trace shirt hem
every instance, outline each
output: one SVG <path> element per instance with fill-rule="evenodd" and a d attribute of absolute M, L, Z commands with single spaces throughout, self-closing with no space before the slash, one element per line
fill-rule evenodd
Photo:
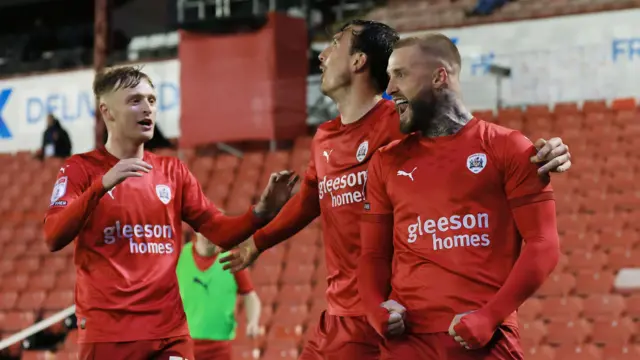
<path fill-rule="evenodd" d="M 82 330 L 77 330 L 79 331 L 78 342 L 79 344 L 86 343 L 103 343 L 126 342 L 138 341 L 155 340 L 187 336 L 189 336 L 189 331 L 184 329 L 178 329 L 180 330 L 175 330 L 166 334 L 162 334 L 154 335 L 149 334 L 142 336 L 138 333 L 132 332 L 132 334 L 138 334 L 138 336 L 125 337 L 120 334 L 117 336 L 109 336 L 91 335 Z"/>

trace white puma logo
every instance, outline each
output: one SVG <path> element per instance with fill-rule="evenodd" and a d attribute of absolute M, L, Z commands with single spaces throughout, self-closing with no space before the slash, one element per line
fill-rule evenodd
<path fill-rule="evenodd" d="M 326 159 L 328 163 L 329 161 L 329 157 L 333 150 L 333 149 L 327 152 L 326 150 L 323 151 L 323 155 Z"/>
<path fill-rule="evenodd" d="M 65 168 L 69 167 L 69 165 L 67 165 L 65 166 L 60 168 L 60 172 L 64 174 L 65 172 Z"/>
<path fill-rule="evenodd" d="M 112 199 L 116 199 L 115 198 L 112 192 L 114 191 L 115 187 L 113 188 L 108 191 L 107 192 Z"/>
<path fill-rule="evenodd" d="M 410 178 L 412 182 L 413 180 L 414 182 L 413 173 L 417 168 L 418 167 L 414 167 L 414 169 L 409 173 L 406 172 L 402 170 L 399 170 L 397 173 L 398 176 L 406 176 Z"/>

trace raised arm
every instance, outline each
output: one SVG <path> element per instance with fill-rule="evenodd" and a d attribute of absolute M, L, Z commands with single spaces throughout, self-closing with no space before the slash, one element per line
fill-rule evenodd
<path fill-rule="evenodd" d="M 81 163 L 72 159 L 68 159 L 60 170 L 53 192 L 50 203 L 50 207 L 45 216 L 44 225 L 44 235 L 45 241 L 50 251 L 54 252 L 62 249 L 74 240 L 79 234 L 102 197 L 113 187 L 129 177 L 139 177 L 152 168 L 140 159 L 129 159 L 120 161 L 103 176 L 90 183 Z"/>

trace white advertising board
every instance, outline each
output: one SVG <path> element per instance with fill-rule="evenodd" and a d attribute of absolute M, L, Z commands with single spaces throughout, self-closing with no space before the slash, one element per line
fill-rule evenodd
<path fill-rule="evenodd" d="M 94 134 L 95 130 L 95 104 L 92 88 L 94 73 L 92 69 L 38 75 L 4 80 L 0 80 L 0 152 L 32 151 L 41 148 L 42 135 L 46 127 L 46 118 L 48 113 L 55 114 L 70 135 L 74 153 L 85 152 L 94 148 L 95 144 Z M 179 133 L 180 102 L 179 97 L 179 63 L 176 59 L 167 61 L 151 62 L 144 65 L 143 70 L 151 76 L 158 94 L 158 111 L 157 120 L 159 126 L 167 137 L 177 137 Z"/>
<path fill-rule="evenodd" d="M 465 100 L 471 109 L 495 109 L 497 102 L 497 89 L 495 77 L 489 73 L 489 66 L 493 64 L 510 68 L 513 76 L 502 81 L 502 99 L 504 105 L 539 104 L 561 102 L 577 102 L 588 99 L 610 99 L 620 97 L 640 97 L 640 16 L 640 9 L 632 9 L 552 18 L 444 29 L 402 34 L 402 36 L 418 35 L 430 32 L 441 32 L 455 41 L 463 58 L 461 78 Z M 312 45 L 316 51 L 323 49 L 327 43 L 316 43 Z"/>

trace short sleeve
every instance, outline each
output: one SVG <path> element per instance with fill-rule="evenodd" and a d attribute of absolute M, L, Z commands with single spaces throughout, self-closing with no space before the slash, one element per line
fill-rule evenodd
<path fill-rule="evenodd" d="M 58 172 L 56 181 L 54 185 L 50 199 L 49 209 L 46 214 L 48 216 L 64 209 L 69 204 L 80 196 L 85 191 L 91 186 L 88 175 L 82 165 L 74 158 L 69 158 L 63 165 Z"/>
<path fill-rule="evenodd" d="M 191 226 L 196 232 L 200 232 L 200 226 L 207 221 L 222 212 L 206 197 L 201 186 L 195 177 L 183 163 L 179 162 L 181 178 L 182 202 L 182 220 Z"/>
<path fill-rule="evenodd" d="M 550 176 L 540 176 L 537 171 L 539 167 L 535 164 L 531 163 L 530 158 L 537 153 L 533 143 L 520 132 L 514 131 L 505 136 L 505 142 L 502 147 L 504 163 L 504 176 L 505 192 L 512 208 L 541 201 L 553 199 L 553 191 L 550 182 Z"/>
<path fill-rule="evenodd" d="M 237 285 L 237 292 L 241 295 L 245 295 L 249 293 L 254 290 L 254 288 L 250 276 L 248 269 L 244 269 L 240 271 L 233 274 Z"/>
<path fill-rule="evenodd" d="M 363 191 L 365 195 L 364 210 L 364 215 L 382 215 L 391 214 L 393 210 L 390 200 L 386 191 L 385 178 L 382 166 L 382 155 L 380 151 L 376 151 L 372 156 L 369 162 L 367 178 L 365 182 Z"/>

